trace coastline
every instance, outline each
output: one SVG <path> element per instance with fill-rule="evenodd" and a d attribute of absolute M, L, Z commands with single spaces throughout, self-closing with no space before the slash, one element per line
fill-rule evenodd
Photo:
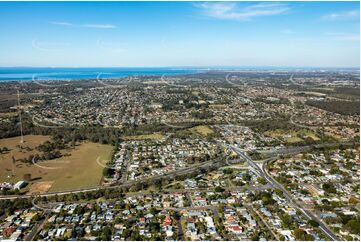
<path fill-rule="evenodd" d="M 0 67 L 0 82 L 21 81 L 47 81 L 45 80 L 60 81 L 69 80 L 73 81 L 80 80 L 88 80 L 97 79 L 100 74 L 102 78 L 122 78 L 132 76 L 158 76 L 165 75 L 171 76 L 203 73 L 212 72 L 252 72 L 256 71 L 261 72 L 288 72 L 319 71 L 321 72 L 329 70 L 346 72 L 358 72 L 360 68 L 348 67 L 270 67 L 265 66 L 256 67 L 250 67 L 246 66 L 242 67 L 230 66 L 221 66 L 219 67 L 214 66 L 210 67 L 78 67 L 8 67 Z"/>

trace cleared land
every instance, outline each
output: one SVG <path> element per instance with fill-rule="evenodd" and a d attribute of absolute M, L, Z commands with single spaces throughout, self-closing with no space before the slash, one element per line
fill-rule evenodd
<path fill-rule="evenodd" d="M 39 182 L 35 182 L 30 185 L 28 194 L 35 194 L 44 193 L 48 191 L 50 189 L 54 182 L 46 181 L 43 181 Z"/>
<path fill-rule="evenodd" d="M 277 129 L 279 130 L 269 131 L 265 132 L 264 134 L 269 137 L 281 139 L 288 143 L 294 143 L 301 142 L 304 140 L 300 137 L 306 138 L 308 138 L 307 137 L 312 139 L 315 141 L 319 140 L 319 139 L 313 132 L 308 130 L 294 131 L 289 131 L 281 130 Z"/>
<path fill-rule="evenodd" d="M 19 137 L 4 139 L 0 139 L 0 147 L 7 147 L 13 151 L 0 155 L 0 182 L 16 182 L 24 179 L 24 174 L 31 173 L 31 181 L 25 190 L 32 193 L 36 192 L 57 191 L 69 190 L 73 189 L 93 187 L 99 185 L 101 180 L 103 167 L 97 163 L 97 159 L 104 160 L 110 160 L 113 147 L 108 145 L 103 145 L 95 143 L 83 143 L 70 150 L 65 150 L 71 156 L 64 156 L 58 159 L 40 162 L 33 164 L 27 164 L 17 161 L 13 165 L 12 156 L 17 160 L 19 159 L 29 157 L 29 155 L 39 153 L 35 148 L 36 146 L 51 138 L 45 136 L 34 136 L 30 135 L 24 137 L 25 142 L 21 145 L 34 150 L 29 151 L 15 147 L 19 144 L 20 139 Z"/>
<path fill-rule="evenodd" d="M 204 125 L 199 125 L 201 126 L 195 126 L 197 127 L 190 128 L 190 131 L 194 132 L 203 136 L 206 136 L 215 132 L 208 126 Z"/>
<path fill-rule="evenodd" d="M 123 139 L 128 140 L 138 140 L 155 139 L 163 139 L 164 137 L 164 135 L 160 133 L 155 133 L 151 134 L 142 135 L 128 136 L 124 136 Z"/>
<path fill-rule="evenodd" d="M 20 114 L 17 112 L 7 112 L 5 113 L 1 112 L 0 115 L 0 117 L 6 118 L 18 116 Z"/>
<path fill-rule="evenodd" d="M 318 92 L 314 92 L 310 91 L 308 92 L 304 92 L 304 94 L 312 96 L 318 96 L 319 97 L 326 96 L 326 94 Z"/>

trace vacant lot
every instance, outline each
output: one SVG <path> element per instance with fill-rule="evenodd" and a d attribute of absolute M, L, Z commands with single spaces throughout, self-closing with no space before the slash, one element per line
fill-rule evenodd
<path fill-rule="evenodd" d="M 128 136 L 124 136 L 123 139 L 128 140 L 138 140 L 155 139 L 163 139 L 164 137 L 165 136 L 160 133 L 155 133 L 151 134 L 142 135 Z"/>
<path fill-rule="evenodd" d="M 97 163 L 97 158 L 104 164 L 103 160 L 109 160 L 112 153 L 113 147 L 108 145 L 104 145 L 93 143 L 83 143 L 75 147 L 76 148 L 64 151 L 71 156 L 64 156 L 58 159 L 46 161 L 42 161 L 35 164 L 27 164 L 17 161 L 13 165 L 12 156 L 17 160 L 39 152 L 34 148 L 41 143 L 50 139 L 46 136 L 24 136 L 25 141 L 21 146 L 30 148 L 28 149 L 21 149 L 15 146 L 19 145 L 20 138 L 18 137 L 0 140 L 0 147 L 8 147 L 12 151 L 5 154 L 0 154 L 0 182 L 8 181 L 13 182 L 23 180 L 24 174 L 31 174 L 31 181 L 29 185 L 26 189 L 33 193 L 35 192 L 56 191 L 68 190 L 80 188 L 86 188 L 99 185 L 101 180 L 103 167 Z"/>
<path fill-rule="evenodd" d="M 41 181 L 39 182 L 35 182 L 31 184 L 30 185 L 28 189 L 30 189 L 29 190 L 28 194 L 33 195 L 31 194 L 36 194 L 48 192 L 53 184 L 55 182 L 51 181 Z"/>
<path fill-rule="evenodd" d="M 201 126 L 197 126 L 190 129 L 191 131 L 201 135 L 204 136 L 206 136 L 215 132 L 208 126 L 204 125 L 199 125 Z"/>
<path fill-rule="evenodd" d="M 319 139 L 313 132 L 308 130 L 294 131 L 289 131 L 281 130 L 277 129 L 279 130 L 269 131 L 265 132 L 265 135 L 268 136 L 275 138 L 281 139 L 288 143 L 295 143 L 303 141 L 302 137 L 303 138 L 310 138 L 314 140 L 315 141 L 319 140 Z"/>
<path fill-rule="evenodd" d="M 308 137 L 315 141 L 317 141 L 321 139 L 315 135 L 312 131 L 301 131 L 300 133 L 306 137 Z"/>

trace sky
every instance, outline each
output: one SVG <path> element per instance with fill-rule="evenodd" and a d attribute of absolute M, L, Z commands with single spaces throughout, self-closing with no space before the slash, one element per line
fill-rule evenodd
<path fill-rule="evenodd" d="M 149 67 L 172 66 L 279 66 L 302 67 L 360 67 L 360 9 L 359 2 L 0 2 L 0 66 L 69 67 Z"/>

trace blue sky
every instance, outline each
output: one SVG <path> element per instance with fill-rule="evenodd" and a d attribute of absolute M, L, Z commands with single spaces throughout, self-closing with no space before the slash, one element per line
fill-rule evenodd
<path fill-rule="evenodd" d="M 60 67 L 169 66 L 303 66 L 334 67 L 359 67 L 359 28 L 359 2 L 104 2 L 0 2 L 0 66 L 47 66 Z"/>

